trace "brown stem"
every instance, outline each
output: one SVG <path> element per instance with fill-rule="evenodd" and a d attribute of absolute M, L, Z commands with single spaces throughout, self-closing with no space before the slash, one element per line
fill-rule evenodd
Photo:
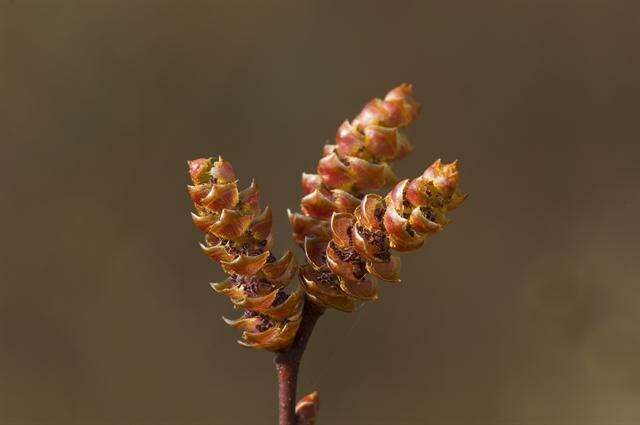
<path fill-rule="evenodd" d="M 275 358 L 279 387 L 279 421 L 280 425 L 296 425 L 297 421 L 295 411 L 297 379 L 300 362 L 314 327 L 317 320 L 324 312 L 324 308 L 306 298 L 303 309 L 301 323 L 295 338 L 290 348 L 286 351 L 279 352 Z"/>

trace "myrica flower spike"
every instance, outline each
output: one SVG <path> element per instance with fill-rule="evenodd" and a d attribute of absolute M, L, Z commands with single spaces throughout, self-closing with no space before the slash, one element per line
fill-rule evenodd
<path fill-rule="evenodd" d="M 419 249 L 428 237 L 440 232 L 449 221 L 445 215 L 459 206 L 467 196 L 459 188 L 458 161 L 446 164 L 438 159 L 416 178 L 399 180 L 391 169 L 390 163 L 407 155 L 414 149 L 402 131 L 418 117 L 421 107 L 413 98 L 411 85 L 403 84 L 388 92 L 384 99 L 371 100 L 353 120 L 343 122 L 338 129 L 334 144 L 325 146 L 315 174 L 302 173 L 303 197 L 300 204 L 301 214 L 288 211 L 294 241 L 304 249 L 306 263 L 298 268 L 292 253 L 288 251 L 278 260 L 272 254 L 271 209 L 259 207 L 259 190 L 254 182 L 246 189 L 239 192 L 233 166 L 223 159 L 201 158 L 188 162 L 192 184 L 187 188 L 195 207 L 192 220 L 206 235 L 202 251 L 222 267 L 229 276 L 224 282 L 210 284 L 214 290 L 228 296 L 236 309 L 245 310 L 238 319 L 223 318 L 226 323 L 243 331 L 241 345 L 274 351 L 279 387 L 279 425 L 312 425 L 316 423 L 319 407 L 319 396 L 316 391 L 296 401 L 297 378 L 300 362 L 317 320 L 327 308 L 350 312 L 355 311 L 362 302 L 378 299 L 377 281 L 400 282 L 400 253 Z M 300 279 L 300 290 L 289 294 L 284 289 L 295 275 Z"/>
<path fill-rule="evenodd" d="M 311 300 L 323 306 L 348 312 L 356 310 L 359 301 L 375 300 L 378 296 L 375 279 L 391 282 L 400 282 L 400 259 L 390 251 L 410 251 L 421 247 L 426 237 L 439 231 L 447 222 L 444 213 L 457 207 L 466 197 L 457 189 L 459 177 L 456 162 L 444 165 L 438 159 L 418 179 L 398 181 L 388 163 L 393 160 L 402 158 L 412 151 L 412 147 L 400 130 L 415 120 L 420 112 L 420 105 L 413 99 L 411 86 L 403 84 L 390 91 L 383 100 L 375 99 L 368 103 L 352 122 L 346 121 L 339 127 L 336 137 L 336 145 L 325 145 L 323 158 L 318 162 L 318 174 L 302 174 L 302 184 L 305 195 L 301 201 L 302 214 L 289 212 L 294 240 L 303 245 L 308 263 L 300 269 L 301 285 Z M 383 188 L 393 183 L 397 183 L 386 197 L 366 192 Z"/>
<path fill-rule="evenodd" d="M 283 290 L 296 273 L 297 267 L 293 254 L 288 250 L 278 261 L 270 252 L 272 241 L 271 229 L 272 213 L 268 206 L 262 211 L 259 206 L 259 190 L 254 181 L 246 190 L 238 191 L 236 178 L 231 164 L 220 157 L 215 163 L 211 158 L 202 158 L 187 162 L 193 185 L 187 189 L 197 211 L 191 215 L 197 227 L 205 233 L 205 243 L 200 245 L 205 255 L 220 264 L 229 277 L 223 282 L 210 284 L 214 290 L 228 296 L 236 308 L 245 309 L 244 314 L 238 319 L 223 318 L 226 323 L 243 331 L 242 338 L 239 343 L 243 345 L 275 351 L 287 348 L 293 340 L 300 323 L 303 303 L 302 293 L 298 291 L 289 295 Z"/>

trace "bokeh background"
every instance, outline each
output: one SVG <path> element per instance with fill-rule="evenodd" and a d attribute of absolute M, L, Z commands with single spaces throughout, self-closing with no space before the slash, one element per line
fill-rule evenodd
<path fill-rule="evenodd" d="M 403 286 L 383 288 L 381 299 L 350 315 L 331 312 L 321 319 L 303 363 L 300 392 L 321 391 L 321 424 L 548 425 L 630 425 L 640 423 L 640 345 L 638 113 L 640 83 L 638 2 L 570 0 L 454 2 L 408 1 L 54 1 L 0 1 L 0 174 L 1 178 L 0 423 L 8 425 L 122 425 L 271 424 L 276 422 L 275 376 L 271 353 L 243 349 L 234 343 L 237 333 L 223 324 L 219 316 L 233 314 L 226 298 L 212 294 L 208 284 L 223 274 L 198 251 L 200 235 L 189 220 L 186 159 L 221 153 L 234 164 L 244 185 L 254 175 L 275 212 L 276 251 L 293 248 L 285 210 L 299 207 L 301 171 L 313 171 L 325 140 L 332 139 L 339 122 L 356 114 L 364 103 L 401 82 L 412 82 L 425 111 L 410 131 L 416 153 L 394 167 L 401 176 L 414 176 L 436 158 L 461 160 L 464 187 L 472 196 L 452 217 L 455 221 L 421 250 L 403 257 Z"/>

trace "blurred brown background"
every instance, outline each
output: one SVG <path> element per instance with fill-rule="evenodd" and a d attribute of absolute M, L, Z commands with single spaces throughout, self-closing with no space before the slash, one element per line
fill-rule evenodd
<path fill-rule="evenodd" d="M 0 81 L 2 269 L 0 311 L 0 423 L 8 425 L 54 424 L 121 425 L 270 424 L 276 421 L 275 379 L 271 354 L 241 348 L 233 342 L 238 335 L 218 318 L 233 312 L 226 298 L 213 295 L 207 283 L 223 274 L 197 250 L 200 235 L 190 221 L 185 160 L 221 153 L 234 164 L 245 185 L 255 175 L 275 213 L 276 251 L 292 248 L 285 208 L 298 208 L 300 172 L 314 170 L 324 141 L 333 137 L 339 122 L 356 114 L 365 102 L 403 81 L 412 82 L 425 113 L 410 131 L 416 153 L 394 167 L 400 176 L 413 176 L 436 158 L 461 159 L 464 188 L 473 194 L 465 206 L 451 215 L 455 222 L 420 251 L 403 257 L 403 287 L 384 287 L 381 300 L 350 316 L 332 311 L 321 320 L 302 366 L 301 391 L 321 390 L 321 424 L 550 425 L 640 424 L 640 299 L 638 253 L 638 131 L 640 8 L 622 1 L 349 2 L 271 1 L 0 1 Z"/>

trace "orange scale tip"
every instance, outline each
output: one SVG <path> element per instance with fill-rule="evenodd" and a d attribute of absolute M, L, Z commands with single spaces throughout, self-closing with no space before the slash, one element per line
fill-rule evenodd
<path fill-rule="evenodd" d="M 218 184 L 212 184 L 210 190 L 206 196 L 200 200 L 200 204 L 205 206 L 211 210 L 218 212 L 222 210 L 234 207 L 239 202 L 239 195 L 236 183 L 231 181 L 230 183 Z"/>
<path fill-rule="evenodd" d="M 374 281 L 370 279 L 365 278 L 357 281 L 340 280 L 340 288 L 346 293 L 352 297 L 360 300 L 367 301 L 378 300 L 378 294 L 377 287 Z"/>
<path fill-rule="evenodd" d="M 336 152 L 337 150 L 337 146 L 332 144 L 326 144 L 324 145 L 323 146 L 322 153 L 322 157 L 324 157 Z"/>
<path fill-rule="evenodd" d="M 359 190 L 375 190 L 380 189 L 395 181 L 396 179 L 388 164 L 384 163 L 376 164 L 360 158 L 352 156 L 346 158 L 349 160 L 349 171 L 354 177 L 354 187 Z"/>
<path fill-rule="evenodd" d="M 209 193 L 211 189 L 211 183 L 204 183 L 202 184 L 192 185 L 188 185 L 187 188 L 188 193 L 193 203 L 200 205 L 202 201 Z"/>
<path fill-rule="evenodd" d="M 245 296 L 243 289 L 239 286 L 234 286 L 232 283 L 230 278 L 227 278 L 225 281 L 216 283 L 210 283 L 210 285 L 214 291 L 230 297 L 232 301 L 237 300 L 243 299 Z"/>
<path fill-rule="evenodd" d="M 280 284 L 284 284 L 288 282 L 295 273 L 297 266 L 296 260 L 291 251 L 287 251 L 280 259 L 270 263 L 266 263 L 261 270 L 263 274 L 271 283 Z"/>
<path fill-rule="evenodd" d="M 264 266 L 269 256 L 269 252 L 266 251 L 258 255 L 247 255 L 243 254 L 239 255 L 234 259 L 230 261 L 221 261 L 221 265 L 226 272 L 231 274 L 232 273 L 245 276 L 253 276 Z"/>
<path fill-rule="evenodd" d="M 264 345 L 268 341 L 275 337 L 281 330 L 276 326 L 270 328 L 260 332 L 255 332 L 247 331 L 243 332 L 242 336 L 247 342 L 259 345 Z"/>
<path fill-rule="evenodd" d="M 259 210 L 260 191 L 258 186 L 254 179 L 252 179 L 250 186 L 244 189 L 239 193 L 239 197 L 244 209 L 249 212 L 254 212 Z"/>
<path fill-rule="evenodd" d="M 261 344 L 261 347 L 270 351 L 279 351 L 287 349 L 292 343 L 295 337 L 297 331 L 300 325 L 300 319 L 295 321 L 288 321 L 284 326 L 279 333 L 267 341 Z"/>
<path fill-rule="evenodd" d="M 225 293 L 222 291 L 225 291 L 232 287 L 232 284 L 230 278 L 228 278 L 224 281 L 220 282 L 215 282 L 209 283 L 213 290 L 219 293 Z"/>
<path fill-rule="evenodd" d="M 397 128 L 392 128 L 373 125 L 365 128 L 364 131 L 364 143 L 366 150 L 379 160 L 389 160 L 395 157 L 398 148 L 398 144 L 397 140 L 398 132 Z"/>
<path fill-rule="evenodd" d="M 401 281 L 400 277 L 401 261 L 399 257 L 392 255 L 388 262 L 367 262 L 366 267 L 368 272 L 374 276 L 384 281 L 394 283 L 400 283 Z"/>
<path fill-rule="evenodd" d="M 324 183 L 333 188 L 348 188 L 354 180 L 354 176 L 351 174 L 350 169 L 347 165 L 342 162 L 336 153 L 330 153 L 322 158 L 318 163 L 317 172 L 321 176 Z"/>
<path fill-rule="evenodd" d="M 312 293 L 318 296 L 338 297 L 342 296 L 340 291 L 337 288 L 326 285 L 320 279 L 320 272 L 309 265 L 303 265 L 299 271 L 299 277 L 301 285 L 306 291 L 308 293 Z"/>
<path fill-rule="evenodd" d="M 401 112 L 401 119 L 400 126 L 406 126 L 413 122 L 419 114 L 421 110 L 421 105 L 412 97 L 413 90 L 411 85 L 404 83 L 389 91 L 385 97 L 386 102 L 397 106 Z"/>
<path fill-rule="evenodd" d="M 416 207 L 421 206 L 428 206 L 431 202 L 431 198 L 426 194 L 427 190 L 430 183 L 422 177 L 420 177 L 411 180 L 406 187 L 405 197 L 409 202 L 412 206 Z"/>
<path fill-rule="evenodd" d="M 207 245 L 200 243 L 200 247 L 204 254 L 209 257 L 213 260 L 217 262 L 225 261 L 229 261 L 233 259 L 233 255 L 229 254 L 225 246 L 221 245 Z"/>
<path fill-rule="evenodd" d="M 439 232 L 443 228 L 443 224 L 436 221 L 433 221 L 425 217 L 420 207 L 415 207 L 412 211 L 409 217 L 409 223 L 413 229 L 417 232 L 421 234 L 431 234 Z M 444 221 L 444 217 L 440 217 L 436 220 L 440 221 Z"/>
<path fill-rule="evenodd" d="M 255 330 L 258 325 L 262 322 L 262 318 L 258 317 L 254 317 L 248 318 L 243 317 L 236 319 L 229 319 L 223 316 L 222 317 L 223 321 L 228 325 L 237 329 L 240 329 L 244 331 L 250 331 Z"/>
<path fill-rule="evenodd" d="M 391 248 L 401 251 L 410 251 L 419 248 L 424 243 L 424 236 L 421 235 L 413 231 L 409 232 L 407 228 L 408 220 L 399 215 L 394 207 L 387 208 L 383 217 L 384 226 L 387 232 L 390 242 Z"/>
<path fill-rule="evenodd" d="M 356 207 L 360 204 L 360 199 L 354 196 L 350 193 L 344 190 L 340 189 L 333 189 L 331 191 L 333 202 L 336 207 L 337 211 L 350 213 L 354 211 Z"/>
<path fill-rule="evenodd" d="M 350 245 L 350 240 L 349 229 L 353 227 L 354 221 L 354 216 L 349 213 L 335 213 L 331 215 L 330 223 L 330 227 L 332 234 L 332 240 L 340 247 L 346 247 Z"/>
<path fill-rule="evenodd" d="M 210 227 L 216 220 L 215 215 L 211 214 L 207 214 L 199 215 L 191 212 L 191 216 L 194 223 L 201 231 L 207 231 Z"/>
<path fill-rule="evenodd" d="M 332 308 L 346 313 L 357 311 L 358 305 L 354 299 L 343 293 L 340 295 L 327 295 L 317 291 L 312 288 L 306 288 L 306 294 L 309 300 L 325 308 Z"/>
<path fill-rule="evenodd" d="M 402 83 L 395 87 L 388 92 L 385 97 L 385 101 L 403 100 L 413 95 L 413 86 L 408 83 Z"/>
<path fill-rule="evenodd" d="M 317 189 L 302 198 L 301 203 L 301 209 L 305 214 L 315 218 L 328 219 L 337 208 L 333 202 L 326 196 Z"/>
<path fill-rule="evenodd" d="M 441 159 L 438 159 L 428 167 L 422 175 L 422 177 L 432 182 L 437 189 L 446 197 L 450 197 L 455 191 L 458 185 L 460 176 L 458 170 L 457 160 L 447 164 L 442 163 Z"/>
<path fill-rule="evenodd" d="M 278 293 L 279 289 L 276 289 L 268 294 L 261 296 L 257 296 L 253 297 L 245 296 L 241 298 L 231 298 L 231 300 L 235 306 L 249 310 L 253 310 L 261 312 L 269 308 L 273 303 Z"/>
<path fill-rule="evenodd" d="M 402 239 L 398 239 L 392 236 L 389 236 L 390 248 L 400 252 L 406 252 L 413 251 L 420 248 L 424 243 L 424 237 L 422 236 L 416 237 L 410 240 Z"/>
<path fill-rule="evenodd" d="M 271 232 L 272 220 L 272 211 L 270 206 L 266 206 L 262 212 L 257 216 L 253 220 L 250 226 L 250 230 L 254 238 L 258 240 L 262 240 L 267 239 Z"/>
<path fill-rule="evenodd" d="M 223 209 L 220 216 L 207 230 L 214 235 L 223 239 L 232 240 L 238 239 L 242 235 L 244 234 L 249 227 L 252 219 L 250 215 L 244 214 L 236 210 L 227 209 Z"/>
<path fill-rule="evenodd" d="M 263 314 L 267 315 L 272 318 L 278 320 L 283 320 L 291 317 L 296 315 L 300 313 L 303 305 L 303 291 L 296 291 L 289 295 L 287 299 L 280 304 L 279 305 L 270 307 L 262 312 Z"/>
<path fill-rule="evenodd" d="M 354 213 L 359 224 L 368 229 L 369 230 L 376 230 L 382 227 L 377 215 L 379 209 L 383 207 L 383 200 L 381 196 L 376 194 L 367 194 L 362 200 L 359 206 Z"/>
<path fill-rule="evenodd" d="M 360 152 L 364 145 L 364 139 L 362 134 L 346 119 L 339 127 L 335 138 L 336 144 L 336 149 L 340 155 L 345 156 L 352 155 L 356 155 Z"/>
<path fill-rule="evenodd" d="M 316 189 L 320 190 L 322 187 L 322 177 L 317 174 L 309 174 L 303 172 L 301 180 L 302 185 L 304 194 L 308 194 L 312 192 Z"/>
<path fill-rule="evenodd" d="M 388 204 L 393 208 L 398 211 L 399 214 L 402 214 L 404 210 L 404 197 L 406 188 L 409 181 L 408 178 L 397 183 L 388 194 L 386 199 Z"/>
<path fill-rule="evenodd" d="M 300 245 L 304 245 L 304 237 L 311 235 L 315 235 L 323 238 L 328 239 L 329 235 L 329 230 L 326 221 L 298 213 L 293 213 L 288 208 L 287 212 L 290 224 L 293 230 L 293 236 L 296 243 Z"/>
<path fill-rule="evenodd" d="M 196 159 L 187 161 L 189 172 L 192 182 L 196 185 L 207 182 L 211 179 L 211 175 L 210 171 L 212 166 L 212 158 L 200 158 Z"/>
<path fill-rule="evenodd" d="M 304 249 L 307 262 L 314 268 L 317 270 L 324 268 L 326 268 L 325 261 L 325 252 L 327 245 L 328 241 L 320 238 L 313 235 L 310 235 L 305 238 L 304 245 Z"/>
<path fill-rule="evenodd" d="M 333 295 L 329 295 L 319 291 L 313 285 L 305 286 L 302 282 L 301 285 L 305 290 L 307 300 L 325 308 L 333 308 L 340 311 L 349 313 L 358 310 L 358 303 L 352 298 L 341 291 Z"/>
<path fill-rule="evenodd" d="M 396 127 L 401 123 L 402 119 L 401 109 L 398 106 L 377 98 L 372 100 L 364 106 L 358 116 L 354 119 L 352 124 L 362 131 L 367 127 L 373 125 L 379 125 L 389 127 Z"/>

